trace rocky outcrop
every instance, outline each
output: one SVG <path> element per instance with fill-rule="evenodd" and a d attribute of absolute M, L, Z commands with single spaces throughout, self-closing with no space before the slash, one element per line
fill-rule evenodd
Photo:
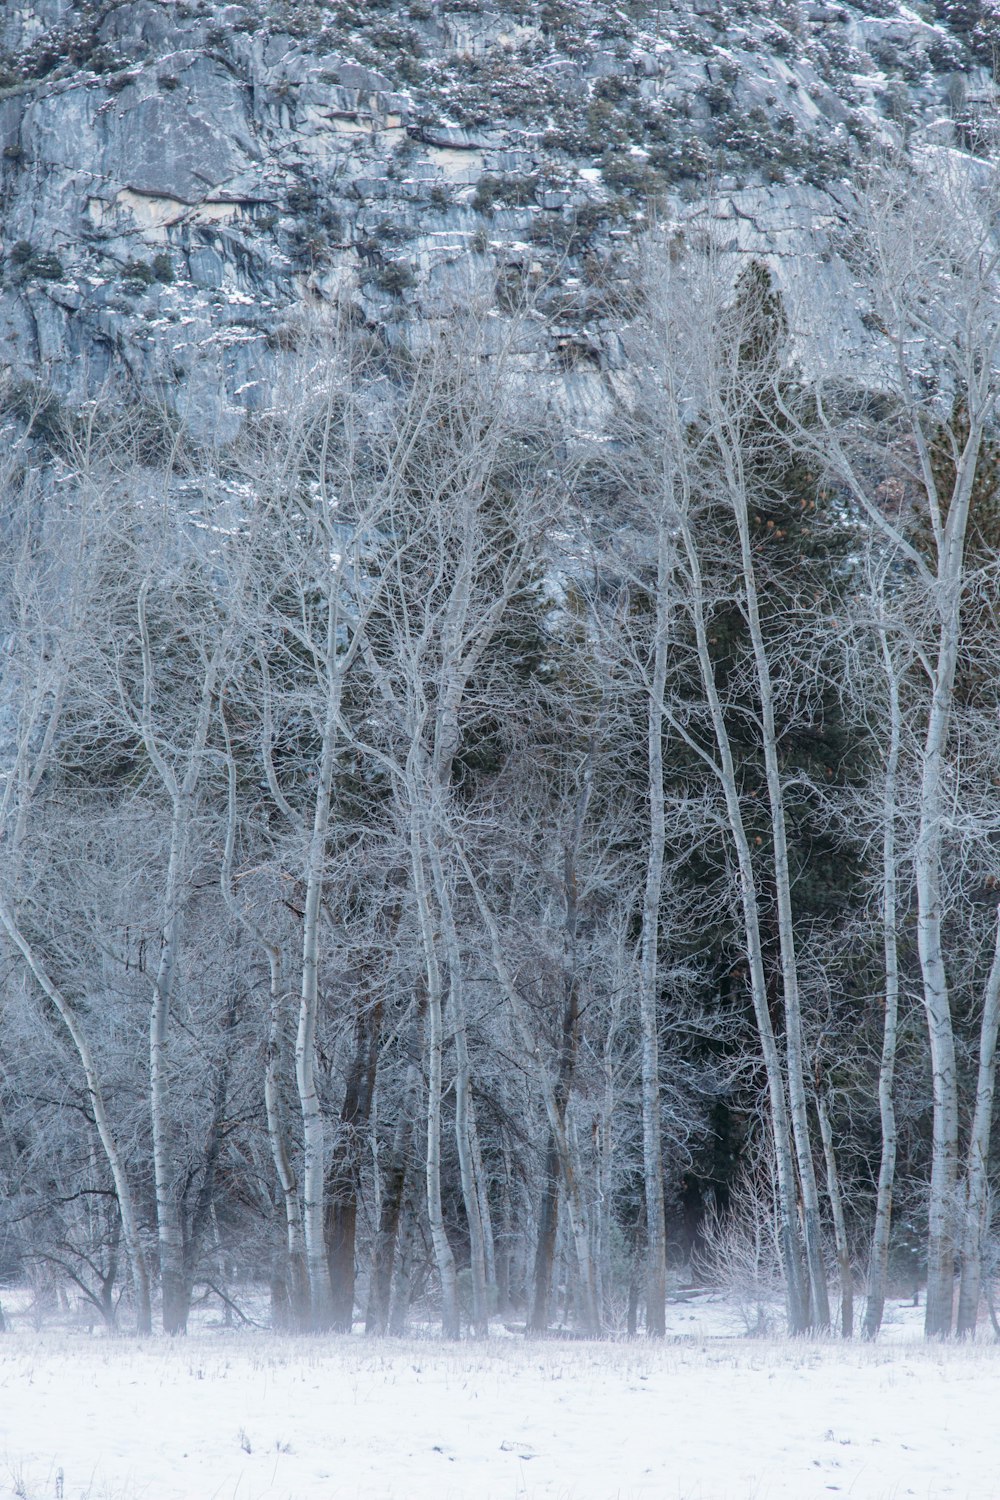
<path fill-rule="evenodd" d="M 614 312 L 626 283 L 623 251 L 641 228 L 698 214 L 711 178 L 716 211 L 740 248 L 770 257 L 797 303 L 812 306 L 832 331 L 849 318 L 850 298 L 822 236 L 836 222 L 838 182 L 874 136 L 909 136 L 968 150 L 994 89 L 968 38 L 891 0 L 852 5 L 691 0 L 619 7 L 589 0 L 502 0 L 492 3 L 186 5 L 170 0 L 26 0 L 5 10 L 0 35 L 0 192 L 3 201 L 0 359 L 17 373 L 74 396 L 110 380 L 125 380 L 138 398 L 163 401 L 199 428 L 231 425 L 268 390 L 276 361 L 309 308 L 342 302 L 390 339 L 416 339 L 455 298 L 483 297 L 503 312 L 530 288 L 540 299 L 536 352 L 581 398 L 615 357 Z"/>

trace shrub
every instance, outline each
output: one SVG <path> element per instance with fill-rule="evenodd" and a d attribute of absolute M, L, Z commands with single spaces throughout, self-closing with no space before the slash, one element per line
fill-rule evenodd
<path fill-rule="evenodd" d="M 28 241 L 20 240 L 14 244 L 8 254 L 8 261 L 18 280 L 59 280 L 64 274 L 64 267 L 58 256 L 54 252 L 36 251 Z"/>
<path fill-rule="evenodd" d="M 310 214 L 315 208 L 318 200 L 318 193 L 315 187 L 303 184 L 294 184 L 288 191 L 286 195 L 286 207 L 290 213 L 298 215 Z"/>
<path fill-rule="evenodd" d="M 27 273 L 37 279 L 46 280 L 59 280 L 64 274 L 64 268 L 59 256 L 52 252 L 41 252 L 32 257 L 27 267 Z"/>
<path fill-rule="evenodd" d="M 604 181 L 614 192 L 622 194 L 655 192 L 663 187 L 663 178 L 642 158 L 633 156 L 627 153 L 609 152 L 602 158 L 601 169 Z"/>
<path fill-rule="evenodd" d="M 538 184 L 538 176 L 497 175 L 485 174 L 478 182 L 472 201 L 472 207 L 479 213 L 491 213 L 500 207 L 523 207 L 533 202 Z"/>
<path fill-rule="evenodd" d="M 156 279 L 155 273 L 152 267 L 144 261 L 133 258 L 127 261 L 122 272 L 122 280 L 123 290 L 131 294 L 138 294 L 147 289 Z"/>
<path fill-rule="evenodd" d="M 531 240 L 568 255 L 579 255 L 589 246 L 595 234 L 606 224 L 617 216 L 617 205 L 605 203 L 585 203 L 568 213 L 542 215 L 532 224 L 529 234 Z"/>
<path fill-rule="evenodd" d="M 370 280 L 383 292 L 398 295 L 416 284 L 416 276 L 411 266 L 404 262 L 391 261 L 373 270 Z"/>

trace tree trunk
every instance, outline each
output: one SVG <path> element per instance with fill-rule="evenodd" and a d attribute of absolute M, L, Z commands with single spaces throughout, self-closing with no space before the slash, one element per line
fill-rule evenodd
<path fill-rule="evenodd" d="M 590 739 L 581 787 L 576 803 L 572 833 L 564 848 L 563 889 L 564 904 L 562 972 L 564 994 L 561 1038 L 555 1087 L 546 1095 L 550 1129 L 535 1267 L 535 1290 L 528 1332 L 542 1332 L 539 1319 L 546 1318 L 558 1221 L 558 1194 L 555 1185 L 557 1167 L 561 1171 L 580 1281 L 580 1300 L 586 1333 L 593 1335 L 600 1331 L 600 1319 L 590 1250 L 588 1220 L 581 1191 L 581 1177 L 566 1117 L 574 1083 L 579 1045 L 580 997 L 581 984 L 577 951 L 579 908 L 576 863 L 592 791 L 595 766 L 595 742 Z"/>
<path fill-rule="evenodd" d="M 890 653 L 887 639 L 883 631 L 881 643 L 890 703 L 890 736 L 883 787 L 883 849 L 881 910 L 883 939 L 885 986 L 885 1008 L 878 1090 L 881 1128 L 881 1151 L 863 1336 L 873 1340 L 881 1327 L 887 1287 L 888 1261 L 897 1143 L 894 1084 L 897 1044 L 899 993 L 899 972 L 897 938 L 897 880 L 895 838 L 898 767 L 902 729 L 898 678 Z"/>
<path fill-rule="evenodd" d="M 426 819 L 416 798 L 412 798 L 409 812 L 412 877 L 424 956 L 427 990 L 427 1045 L 428 1053 L 426 1175 L 428 1218 L 440 1286 L 442 1331 L 446 1338 L 458 1339 L 461 1331 L 456 1265 L 444 1222 L 441 1189 L 441 1101 L 443 1081 L 443 994 L 441 973 L 437 950 L 437 936 L 427 886 L 423 843 Z"/>
<path fill-rule="evenodd" d="M 280 1189 L 285 1221 L 285 1270 L 291 1326 L 300 1333 L 310 1326 L 310 1293 L 298 1182 L 293 1166 L 281 1098 L 281 1079 L 284 1072 L 283 1011 L 283 987 L 281 982 L 280 957 L 277 949 L 268 948 L 271 972 L 269 1023 L 264 1085 L 265 1105 L 269 1145 Z"/>
<path fill-rule="evenodd" d="M 387 1331 L 393 1268 L 406 1183 L 413 1129 L 409 1111 L 404 1109 L 398 1118 L 390 1161 L 386 1171 L 379 1223 L 372 1263 L 370 1290 L 365 1329 L 366 1335 L 382 1335 Z"/>
<path fill-rule="evenodd" d="M 310 1327 L 310 1291 L 298 1181 L 294 1171 L 280 1083 L 285 1073 L 284 1011 L 286 988 L 281 948 L 249 917 L 237 899 L 232 878 L 237 827 L 237 773 L 223 701 L 220 705 L 220 722 L 226 746 L 228 791 L 227 828 L 220 878 L 223 897 L 232 917 L 250 933 L 267 956 L 269 972 L 268 1028 L 264 1082 L 265 1112 L 269 1145 L 281 1193 L 285 1225 L 285 1262 L 282 1279 L 286 1287 L 282 1317 L 295 1331 L 304 1332 Z"/>
<path fill-rule="evenodd" d="M 979 1061 L 975 1107 L 969 1142 L 965 1188 L 965 1218 L 963 1227 L 961 1275 L 958 1308 L 957 1331 L 960 1336 L 971 1337 L 975 1332 L 982 1285 L 982 1248 L 988 1230 L 989 1208 L 988 1168 L 995 1084 L 997 1040 L 1000 1023 L 1000 908 L 998 908 L 994 953 L 985 992 L 980 1034 Z"/>
<path fill-rule="evenodd" d="M 381 1028 L 382 1007 L 380 1002 L 371 1007 L 361 1007 L 356 1020 L 353 1058 L 347 1079 L 334 1155 L 327 1181 L 325 1229 L 332 1295 L 332 1327 L 341 1332 L 350 1332 L 353 1326 L 355 1279 L 355 1241 L 363 1155 L 366 1143 L 366 1132 L 371 1113 Z"/>
<path fill-rule="evenodd" d="M 471 1084 L 471 1066 L 468 1045 L 463 959 L 454 918 L 451 895 L 436 839 L 431 835 L 430 862 L 448 969 L 448 991 L 456 1057 L 455 1092 L 455 1132 L 464 1205 L 470 1241 L 471 1323 L 473 1333 L 480 1338 L 489 1333 L 489 1316 L 486 1271 L 485 1233 L 481 1208 L 481 1184 L 478 1179 L 473 1145 L 474 1123 Z"/>
<path fill-rule="evenodd" d="M 549 1309 L 558 1222 L 560 1163 L 554 1134 L 550 1128 L 542 1178 L 541 1193 L 537 1221 L 537 1234 L 531 1307 L 526 1323 L 526 1333 L 531 1334 L 544 1334 L 549 1327 Z"/>
<path fill-rule="evenodd" d="M 485 1276 L 488 1299 L 497 1300 L 497 1278 L 496 1251 L 489 1195 L 489 1183 L 483 1161 L 475 1104 L 475 1096 L 470 1100 L 469 1123 L 469 1132 L 473 1171 L 478 1197 L 480 1222 L 482 1226 Z"/>
<path fill-rule="evenodd" d="M 598 1300 L 601 1328 L 611 1325 L 612 1243 L 615 1139 L 614 1116 L 615 1097 L 612 1059 L 607 1048 L 604 1060 L 604 1091 L 601 1110 L 594 1129 L 594 1145 L 596 1176 L 596 1214 L 595 1257 L 597 1270 Z"/>
<path fill-rule="evenodd" d="M 817 1109 L 826 1169 L 828 1195 L 833 1219 L 841 1298 L 841 1333 L 844 1338 L 853 1338 L 854 1308 L 853 1277 L 839 1176 L 835 1152 L 832 1126 L 827 1099 L 820 1086 L 817 1086 Z"/>
<path fill-rule="evenodd" d="M 213 1092 L 211 1119 L 204 1149 L 201 1181 L 193 1210 L 187 1223 L 182 1219 L 184 1234 L 184 1275 L 186 1304 L 190 1306 L 200 1249 L 210 1221 L 214 1222 L 218 1240 L 218 1228 L 215 1213 L 215 1188 L 218 1163 L 226 1137 L 226 1119 L 231 1065 L 234 1053 L 233 1035 L 239 1016 L 238 998 L 235 989 L 230 997 L 224 1018 L 222 1055 Z"/>
<path fill-rule="evenodd" d="M 324 1212 L 325 1158 L 325 1128 L 316 1075 L 316 1033 L 318 1024 L 320 919 L 324 880 L 337 729 L 336 708 L 340 697 L 331 688 L 320 758 L 306 868 L 306 882 L 302 942 L 300 1005 L 295 1048 L 295 1072 L 303 1129 L 304 1160 L 303 1177 L 303 1222 L 310 1295 L 311 1322 L 314 1332 L 329 1329 L 332 1317 L 330 1274 L 326 1251 Z"/>
<path fill-rule="evenodd" d="M 169 1336 L 185 1333 L 189 1306 L 184 1263 L 184 1242 L 169 1079 L 169 1026 L 180 938 L 181 874 L 190 808 L 188 796 L 182 793 L 175 798 L 167 876 L 164 893 L 164 922 L 161 934 L 161 953 L 154 984 L 150 1018 L 149 1046 L 150 1066 L 150 1097 L 163 1329 Z"/>
<path fill-rule="evenodd" d="M 176 906 L 180 899 L 177 882 L 169 873 L 165 895 L 168 914 L 150 1014 L 149 1052 L 150 1060 L 150 1097 L 163 1329 L 169 1336 L 186 1332 L 189 1301 L 184 1266 L 184 1249 L 177 1166 L 175 1162 L 168 1051 L 169 1024 L 174 971 L 178 940 Z M 180 856 L 171 850 L 171 867 L 175 866 Z"/>
<path fill-rule="evenodd" d="M 658 558 L 653 678 L 648 702 L 647 725 L 647 757 L 649 832 L 643 909 L 640 969 L 640 1018 L 642 1045 L 642 1115 L 644 1180 L 647 1222 L 646 1330 L 648 1335 L 662 1337 L 665 1333 L 666 1269 L 666 1242 L 660 1109 L 658 957 L 666 832 L 663 769 L 664 704 L 669 636 L 670 597 L 675 567 L 667 516 L 660 515 L 658 529 Z"/>
<path fill-rule="evenodd" d="M 513 1251 L 512 1243 L 513 1225 L 512 1186 L 510 1153 L 505 1139 L 503 1146 L 503 1177 L 500 1192 L 500 1225 L 495 1254 L 497 1298 L 497 1313 L 502 1320 L 511 1310 L 515 1288 L 515 1281 L 512 1273 Z"/>
<path fill-rule="evenodd" d="M 338 635 L 340 626 L 339 601 L 336 586 L 326 600 L 325 643 L 321 658 L 326 675 L 323 732 L 315 778 L 315 792 L 306 859 L 299 1016 L 295 1050 L 296 1078 L 303 1128 L 304 1159 L 303 1176 L 303 1224 L 310 1292 L 311 1321 L 314 1331 L 323 1331 L 330 1327 L 332 1315 L 330 1273 L 326 1253 L 324 1211 L 325 1162 L 325 1128 L 316 1075 L 316 1041 L 319 1001 L 320 925 L 330 823 L 332 789 L 340 731 L 340 707 L 347 661 L 340 657 Z"/>
<path fill-rule="evenodd" d="M 554 1091 L 554 1103 L 558 1118 L 557 1125 L 551 1121 L 542 1182 L 534 1272 L 534 1286 L 531 1310 L 526 1331 L 530 1333 L 544 1333 L 548 1326 L 548 1313 L 558 1225 L 560 1178 L 565 1184 L 567 1192 L 576 1189 L 575 1171 L 569 1157 L 566 1122 L 567 1110 L 575 1073 L 579 1038 L 579 985 L 574 974 L 570 979 L 564 1005 L 557 1076 Z"/>
<path fill-rule="evenodd" d="M 420 1062 L 426 1005 L 426 989 L 420 985 L 408 1050 L 409 1062 L 388 1165 L 384 1174 L 379 1223 L 372 1260 L 370 1289 L 365 1331 L 367 1335 L 382 1335 L 388 1330 L 393 1269 L 410 1164 L 417 1104 L 421 1079 Z"/>
<path fill-rule="evenodd" d="M 949 992 L 942 945 L 943 918 L 941 884 L 941 784 L 943 755 L 950 694 L 932 706 L 921 788 L 921 813 L 915 860 L 918 911 L 917 933 L 931 1056 L 933 1104 L 931 1180 L 928 1213 L 927 1288 L 925 1315 L 926 1336 L 949 1336 L 953 1330 L 955 1254 L 955 1202 L 958 1173 L 958 1082 Z"/>
<path fill-rule="evenodd" d="M 580 1329 L 588 1337 L 599 1337 L 602 1330 L 600 1305 L 593 1253 L 593 1236 L 589 1206 L 581 1190 L 584 1174 L 576 1119 L 571 1117 L 566 1131 L 572 1175 L 567 1185 L 567 1203 L 569 1226 L 575 1252 L 575 1268 L 577 1273 L 576 1300 Z"/>
<path fill-rule="evenodd" d="M 802 1202 L 802 1213 L 809 1280 L 811 1326 L 821 1329 L 829 1327 L 830 1315 L 822 1242 L 820 1209 L 809 1122 L 802 1023 L 783 791 L 779 760 L 771 668 L 760 619 L 757 582 L 749 526 L 748 499 L 739 469 L 738 452 L 727 452 L 730 495 L 739 534 L 747 621 L 753 650 L 762 722 L 762 741 L 770 816 L 774 883 L 777 906 L 785 1028 L 789 1107 Z"/>
<path fill-rule="evenodd" d="M 184 1266 L 184 1247 L 169 1079 L 169 1028 L 180 950 L 189 832 L 216 693 L 223 641 L 215 641 L 212 656 L 204 668 L 196 718 L 186 750 L 186 767 L 181 780 L 162 749 L 152 720 L 157 688 L 146 601 L 154 579 L 146 577 L 137 592 L 137 614 L 143 666 L 140 729 L 145 750 L 171 802 L 169 853 L 163 894 L 159 960 L 154 981 L 149 1034 L 150 1100 L 164 1332 L 173 1335 L 185 1332 L 189 1305 Z"/>
<path fill-rule="evenodd" d="M 315 1042 L 317 1003 L 317 958 L 312 934 L 305 948 L 303 964 L 303 986 L 295 1050 L 295 1074 L 303 1126 L 304 1160 L 303 1183 L 303 1224 L 310 1298 L 310 1323 L 315 1332 L 329 1328 L 331 1315 L 329 1273 L 325 1250 L 323 1207 L 325 1132 L 316 1079 Z"/>
<path fill-rule="evenodd" d="M 942 837 L 945 757 L 949 739 L 961 629 L 964 549 L 970 502 L 982 436 L 982 425 L 972 425 L 958 465 L 943 532 L 939 536 L 935 600 L 940 620 L 930 706 L 922 758 L 919 825 L 914 860 L 917 897 L 917 937 L 930 1044 L 933 1097 L 932 1160 L 928 1221 L 927 1286 L 925 1329 L 927 1336 L 948 1336 L 952 1333 L 954 1312 L 955 1204 L 958 1175 L 958 1082 L 949 988 L 943 950 Z M 941 512 L 935 488 L 929 478 L 928 501 Z"/>
<path fill-rule="evenodd" d="M 414 1246 L 418 1231 L 419 1208 L 414 1174 L 407 1174 L 397 1241 L 397 1257 L 390 1290 L 388 1332 L 392 1336 L 400 1337 L 405 1336 L 413 1283 Z"/>

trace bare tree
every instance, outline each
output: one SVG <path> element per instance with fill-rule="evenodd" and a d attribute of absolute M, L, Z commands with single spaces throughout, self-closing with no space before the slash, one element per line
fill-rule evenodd
<path fill-rule="evenodd" d="M 948 832 L 949 772 L 963 616 L 970 580 L 966 559 L 971 504 L 981 475 L 987 437 L 995 421 L 1000 341 L 1000 268 L 992 208 L 994 193 L 973 163 L 937 156 L 927 162 L 875 170 L 850 212 L 849 248 L 868 319 L 880 334 L 877 367 L 870 378 L 890 407 L 887 422 L 874 423 L 862 402 L 852 425 L 841 420 L 843 410 L 825 382 L 817 388 L 821 431 L 812 435 L 832 475 L 923 585 L 929 630 L 920 650 L 925 683 L 917 836 L 912 858 L 917 898 L 917 937 L 931 1055 L 934 1103 L 928 1238 L 928 1283 L 925 1325 L 928 1335 L 948 1335 L 954 1328 L 955 1207 L 960 1167 L 960 1097 L 946 927 L 945 869 Z M 877 432 L 881 441 L 876 448 L 867 440 Z"/>
<path fill-rule="evenodd" d="M 753 537 L 754 511 L 764 508 L 785 442 L 768 410 L 769 392 L 782 367 L 780 329 L 768 280 L 753 269 L 736 287 L 722 255 L 712 248 L 685 261 L 659 254 L 647 273 L 647 314 L 653 334 L 635 350 L 645 375 L 635 407 L 635 438 L 660 455 L 661 522 L 678 557 L 673 565 L 678 609 L 684 611 L 704 707 L 674 693 L 663 702 L 663 719 L 713 779 L 722 803 L 737 875 L 753 1003 L 769 1084 L 791 1328 L 825 1327 L 829 1320 L 819 1203 L 813 1159 L 796 933 L 776 702 L 788 663 L 810 653 L 803 643 L 817 619 L 798 597 L 788 603 L 778 644 L 762 623 L 761 552 Z M 747 635 L 746 682 L 755 710 L 768 811 L 769 848 L 750 830 L 732 738 L 732 684 L 726 684 L 713 649 L 716 617 L 735 606 Z M 784 1057 L 780 1057 L 771 1014 L 760 899 L 765 884 L 774 892 L 784 1023 Z M 721 543 L 735 549 L 727 598 L 716 597 L 711 567 Z M 802 1194 L 804 1234 L 801 1239 L 796 1199 Z M 704 714 L 711 736 L 705 739 L 699 722 Z"/>
<path fill-rule="evenodd" d="M 137 1332 L 151 1332 L 150 1282 L 132 1189 L 106 1101 L 105 1091 L 88 1028 L 72 998 L 51 972 L 43 953 L 26 930 L 17 903 L 24 904 L 25 844 L 37 794 L 51 767 L 78 664 L 77 635 L 92 603 L 106 531 L 106 519 L 89 448 L 84 444 L 82 466 L 64 476 L 71 482 L 73 498 L 61 513 L 42 508 L 42 524 L 50 533 L 43 549 L 27 531 L 9 553 L 14 563 L 5 582 L 5 602 L 13 612 L 11 645 L 4 682 L 4 712 L 14 724 L 13 754 L 4 768 L 0 804 L 0 835 L 6 846 L 7 889 L 0 888 L 0 924 L 71 1039 L 82 1068 L 97 1133 L 111 1173 L 135 1290 Z M 32 499 L 14 480 L 21 453 L 14 444 L 0 487 L 27 509 Z"/>

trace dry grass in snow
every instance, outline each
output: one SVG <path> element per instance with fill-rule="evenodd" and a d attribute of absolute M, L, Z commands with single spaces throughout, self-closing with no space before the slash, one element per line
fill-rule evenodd
<path fill-rule="evenodd" d="M 181 1341 L 108 1339 L 79 1332 L 37 1332 L 21 1325 L 0 1339 L 0 1496 L 28 1500 L 383 1500 L 827 1500 L 836 1494 L 856 1500 L 987 1499 L 1000 1495 L 1000 1350 L 991 1345 L 929 1348 L 906 1339 L 873 1347 L 693 1336 L 656 1347 L 643 1343 L 530 1343 L 511 1337 L 449 1347 L 431 1339 L 368 1343 L 360 1338 L 293 1339 L 258 1333 L 206 1333 Z"/>

